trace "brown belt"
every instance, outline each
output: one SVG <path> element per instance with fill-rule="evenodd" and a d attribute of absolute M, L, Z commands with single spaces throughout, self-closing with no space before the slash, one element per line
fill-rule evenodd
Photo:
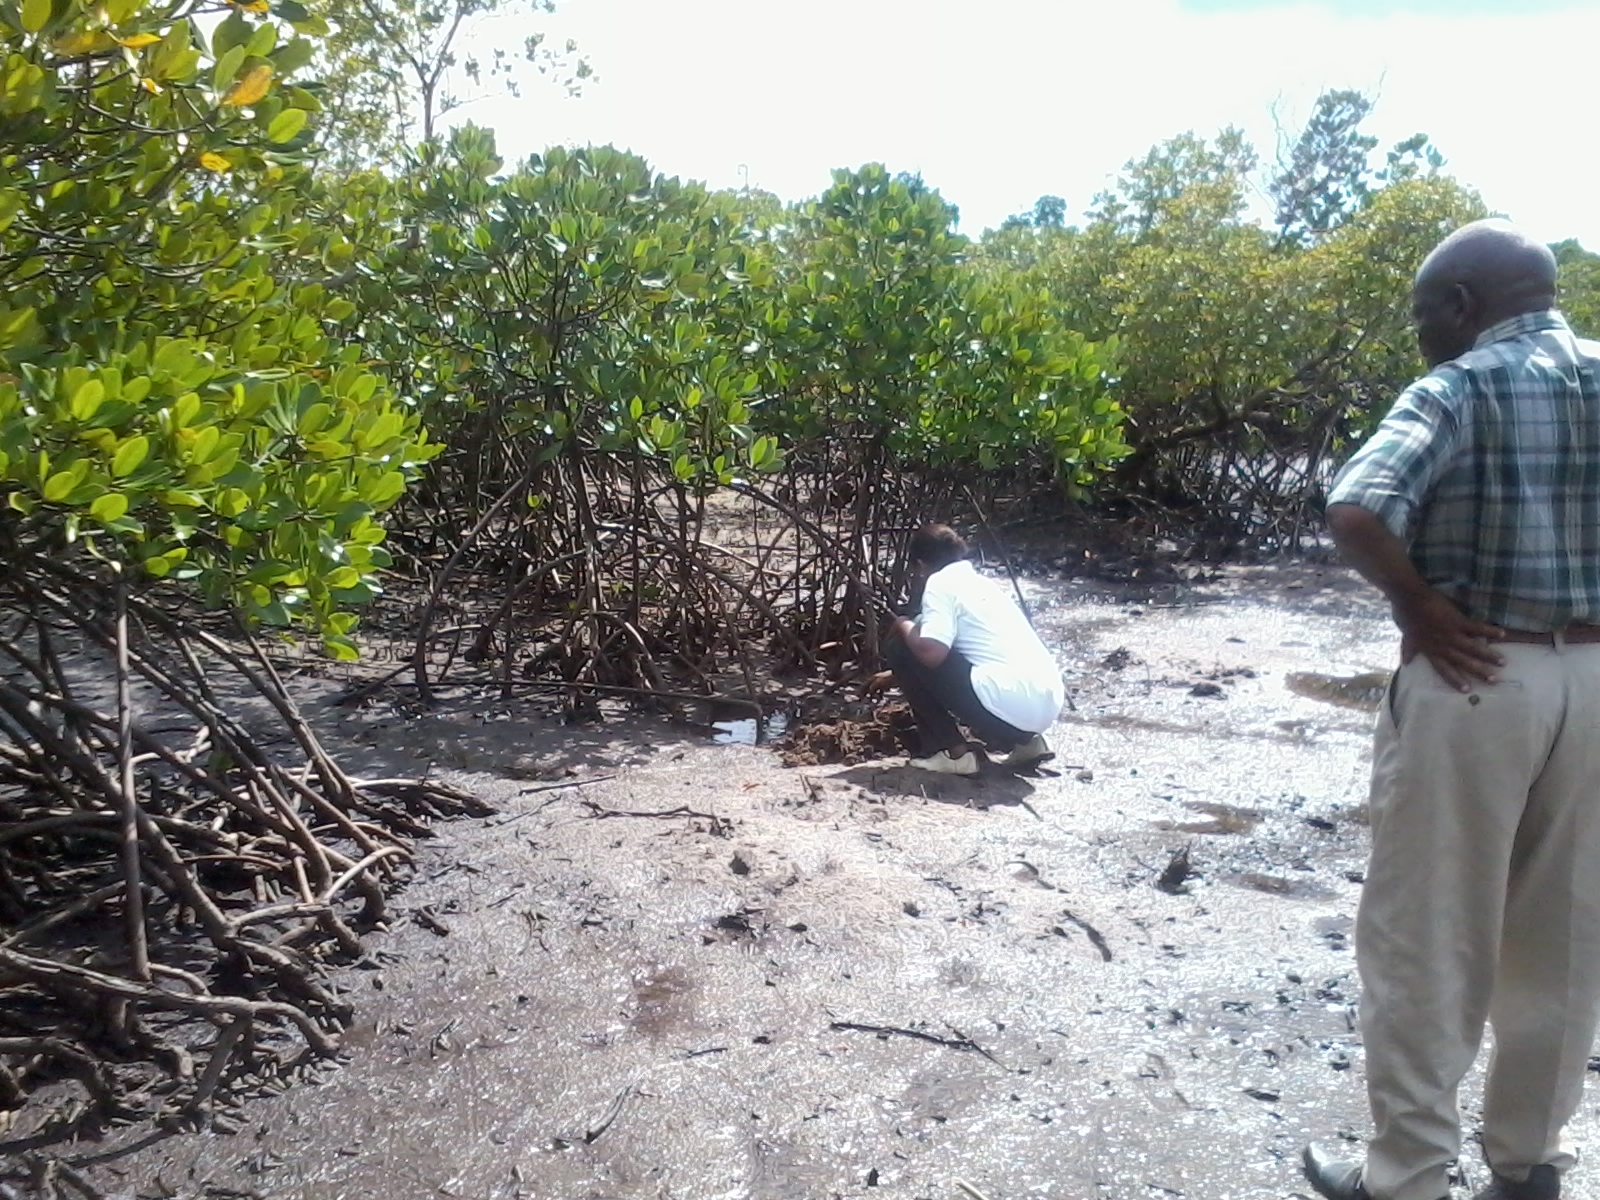
<path fill-rule="evenodd" d="M 1600 642 L 1600 625 L 1592 624 L 1572 624 L 1557 632 L 1534 632 L 1504 629 L 1502 640 L 1508 642 L 1555 646 L 1558 635 L 1563 642 L 1571 644 L 1583 644 Z"/>

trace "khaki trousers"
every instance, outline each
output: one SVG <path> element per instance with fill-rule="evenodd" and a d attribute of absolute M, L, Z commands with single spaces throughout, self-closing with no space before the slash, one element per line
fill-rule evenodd
<path fill-rule="evenodd" d="M 1378 718 L 1371 796 L 1372 856 L 1357 920 L 1357 958 L 1362 981 L 1362 1027 L 1375 1132 L 1363 1177 L 1373 1200 L 1437 1200 L 1448 1195 L 1447 1164 L 1461 1148 L 1457 1088 L 1477 1056 L 1486 1020 L 1496 1035 L 1484 1110 L 1484 1149 L 1492 1170 L 1517 1181 L 1542 1162 L 1566 1171 L 1575 1159 L 1564 1130 L 1579 1102 L 1600 1008 L 1600 645 L 1500 645 L 1506 661 L 1501 682 L 1466 695 L 1452 691 L 1420 656 L 1398 672 Z"/>

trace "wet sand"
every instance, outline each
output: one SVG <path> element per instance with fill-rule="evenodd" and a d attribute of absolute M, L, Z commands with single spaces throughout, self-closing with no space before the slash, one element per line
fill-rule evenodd
<path fill-rule="evenodd" d="M 424 1197 L 709 1200 L 890 1196 L 990 1198 L 1276 1200 L 1309 1194 L 1297 1171 L 1303 1141 L 1366 1132 L 1350 933 L 1364 862 L 1371 677 L 1392 665 L 1396 642 L 1381 604 L 1340 570 L 1234 569 L 1208 585 L 1141 592 L 1029 585 L 1039 623 L 1065 667 L 1076 704 L 1051 735 L 1060 758 L 1036 778 L 933 779 L 891 764 L 786 770 L 766 747 L 723 745 L 641 718 L 573 729 L 520 707 L 486 703 L 409 717 L 385 708 L 327 719 L 348 762 L 359 771 L 434 771 L 497 802 L 498 816 L 442 826 L 365 963 L 340 973 L 358 1008 L 347 1059 L 315 1084 L 246 1102 L 228 1117 L 241 1131 L 175 1136 L 123 1154 L 134 1133 L 78 1151 L 108 1195 L 400 1200 Z M 1196 873 L 1173 893 L 1155 882 L 1183 846 Z M 1600 1174 L 1585 1165 L 1567 1180 L 1570 1195 L 1600 1192 Z M 1581 1142 L 1600 1148 L 1593 1092 L 1578 1122 Z M 1475 1145 L 1463 1156 L 1468 1184 L 1486 1182 Z M 1476 1074 L 1465 1100 L 1469 1125 L 1478 1105 Z"/>

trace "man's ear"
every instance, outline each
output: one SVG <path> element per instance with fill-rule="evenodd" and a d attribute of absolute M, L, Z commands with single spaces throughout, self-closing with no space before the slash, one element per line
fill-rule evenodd
<path fill-rule="evenodd" d="M 1451 296 L 1453 315 L 1461 328 L 1476 328 L 1479 324 L 1482 312 L 1482 306 L 1473 290 L 1465 282 L 1457 282 L 1452 289 Z"/>

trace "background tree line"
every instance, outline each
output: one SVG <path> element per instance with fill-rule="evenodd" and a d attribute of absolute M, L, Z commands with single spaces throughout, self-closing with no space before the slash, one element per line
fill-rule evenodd
<path fill-rule="evenodd" d="M 957 209 L 924 181 L 869 164 L 801 203 L 683 183 L 615 149 L 557 150 L 508 167 L 485 129 L 438 130 L 465 81 L 518 87 L 530 68 L 577 88 L 589 70 L 573 46 L 552 55 L 538 38 L 487 65 L 458 59 L 462 31 L 511 0 L 421 0 L 399 4 L 33 0 L 5 8 L 8 173 L 0 194 L 9 288 L 0 322 L 0 476 L 8 492 L 7 537 L 23 556 L 72 550 L 182 583 L 260 623 L 310 628 L 333 654 L 353 657 L 357 607 L 397 573 L 427 585 L 415 663 L 422 686 L 436 618 L 493 593 L 489 611 L 444 622 L 471 626 L 470 657 L 509 664 L 527 649 L 561 683 L 665 688 L 669 676 L 704 686 L 757 630 L 792 664 L 871 657 L 876 620 L 897 590 L 892 554 L 907 523 L 936 509 L 1023 515 L 1061 506 L 1185 538 L 1202 555 L 1297 544 L 1310 529 L 1327 476 L 1418 366 L 1405 316 L 1412 267 L 1443 232 L 1486 211 L 1421 134 L 1379 155 L 1359 92 L 1328 92 L 1268 170 L 1238 130 L 1177 136 L 1132 162 L 1076 225 L 1057 196 L 974 241 L 957 230 Z M 717 492 L 737 494 L 770 520 L 759 557 L 706 559 Z M 1594 319 L 1600 259 L 1564 244 L 1566 304 L 1580 326 Z"/>

